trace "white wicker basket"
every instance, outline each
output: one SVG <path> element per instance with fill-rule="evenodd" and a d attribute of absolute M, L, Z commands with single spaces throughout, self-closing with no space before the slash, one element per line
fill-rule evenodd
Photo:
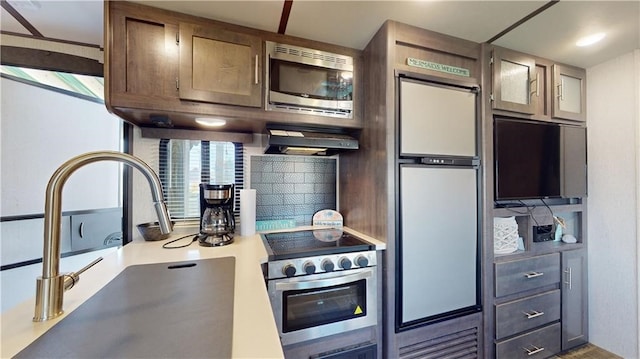
<path fill-rule="evenodd" d="M 518 246 L 517 242 L 519 237 L 518 232 L 518 226 L 514 216 L 510 217 L 494 217 L 494 254 L 506 254 L 515 252 L 517 250 Z"/>

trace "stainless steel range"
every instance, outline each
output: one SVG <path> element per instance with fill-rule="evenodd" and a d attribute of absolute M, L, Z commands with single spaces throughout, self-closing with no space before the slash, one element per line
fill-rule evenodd
<path fill-rule="evenodd" d="M 270 258 L 264 269 L 269 295 L 283 346 L 375 325 L 377 324 L 376 277 L 376 255 L 375 246 L 362 239 L 338 229 L 320 229 L 266 234 L 261 235 Z"/>

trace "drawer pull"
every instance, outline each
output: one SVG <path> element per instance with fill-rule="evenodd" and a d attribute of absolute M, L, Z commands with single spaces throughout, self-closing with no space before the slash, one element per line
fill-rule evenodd
<path fill-rule="evenodd" d="M 536 278 L 537 277 L 543 276 L 545 274 L 542 272 L 528 272 L 530 273 L 525 273 L 525 277 L 528 279 Z"/>
<path fill-rule="evenodd" d="M 528 357 L 529 356 L 534 355 L 541 352 L 545 350 L 545 348 L 543 347 L 538 347 L 534 345 L 531 345 L 531 348 L 523 347 L 523 348 L 526 352 Z"/>
<path fill-rule="evenodd" d="M 539 312 L 535 310 L 533 310 L 529 312 L 523 312 L 525 315 L 527 319 L 532 319 L 538 317 L 539 317 L 545 314 L 544 312 Z"/>

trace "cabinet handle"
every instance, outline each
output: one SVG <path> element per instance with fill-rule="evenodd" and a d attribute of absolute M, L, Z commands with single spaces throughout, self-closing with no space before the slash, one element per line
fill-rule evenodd
<path fill-rule="evenodd" d="M 539 317 L 545 314 L 544 312 L 539 312 L 535 310 L 533 310 L 529 312 L 523 312 L 524 315 L 525 313 L 526 319 L 532 319 L 538 317 Z"/>
<path fill-rule="evenodd" d="M 572 290 L 572 271 L 571 267 L 567 267 L 564 271 L 564 272 L 567 276 L 567 280 L 564 283 L 569 286 L 568 287 L 569 290 Z"/>
<path fill-rule="evenodd" d="M 539 97 L 539 75 L 540 74 L 536 73 L 536 77 L 529 82 L 530 89 L 534 88 L 532 84 L 535 82 L 535 90 L 534 90 L 530 90 L 530 97 L 531 97 L 535 94 L 536 97 Z"/>
<path fill-rule="evenodd" d="M 79 228 L 79 234 L 80 238 L 84 238 L 84 222 L 81 222 Z"/>
<path fill-rule="evenodd" d="M 528 272 L 530 273 L 525 273 L 525 277 L 528 279 L 536 278 L 537 277 L 543 276 L 545 274 L 542 272 Z"/>
<path fill-rule="evenodd" d="M 557 85 L 558 90 L 558 94 L 557 97 L 562 101 L 564 101 L 564 79 L 561 79 L 560 84 Z"/>
<path fill-rule="evenodd" d="M 526 352 L 527 356 L 535 355 L 536 354 L 541 352 L 545 350 L 545 348 L 543 347 L 538 347 L 534 345 L 531 345 L 531 348 L 523 347 L 523 348 Z"/>
<path fill-rule="evenodd" d="M 255 58 L 254 75 L 255 80 L 255 84 L 257 85 L 259 84 L 258 75 L 259 77 L 258 68 L 258 56 L 256 53 Z"/>

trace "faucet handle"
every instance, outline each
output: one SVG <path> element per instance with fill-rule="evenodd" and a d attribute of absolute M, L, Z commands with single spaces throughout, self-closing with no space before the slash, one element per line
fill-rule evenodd
<path fill-rule="evenodd" d="M 103 257 L 99 257 L 76 272 L 68 273 L 63 274 L 64 280 L 64 292 L 70 289 L 80 280 L 80 275 L 93 266 L 99 262 L 103 260 Z"/>

